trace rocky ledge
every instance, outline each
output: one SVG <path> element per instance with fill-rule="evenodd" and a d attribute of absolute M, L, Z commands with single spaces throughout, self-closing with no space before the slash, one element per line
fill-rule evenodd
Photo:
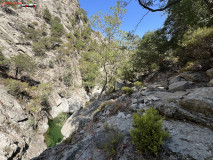
<path fill-rule="evenodd" d="M 179 76 L 169 76 L 172 74 L 167 74 L 160 78 L 156 79 L 156 82 L 148 83 L 146 85 L 142 90 L 138 91 L 135 88 L 135 91 L 131 96 L 123 95 L 119 92 L 106 97 L 103 99 L 95 101 L 86 107 L 76 112 L 67 120 L 62 129 L 62 133 L 66 139 L 62 143 L 46 150 L 40 156 L 33 159 L 34 160 L 82 160 L 86 159 L 93 160 L 103 160 L 107 159 L 126 160 L 156 159 L 161 160 L 209 160 L 213 159 L 213 96 L 213 87 L 209 86 L 206 78 L 201 79 L 201 82 L 194 81 L 199 74 L 191 74 L 190 79 Z M 142 110 L 144 111 L 149 107 L 154 107 L 165 117 L 164 124 L 164 129 L 169 131 L 170 138 L 166 140 L 158 156 L 156 157 L 150 153 L 146 153 L 140 154 L 132 143 L 129 132 L 132 126 L 132 114 L 138 110 Z M 116 146 L 111 146 L 111 141 L 116 139 Z M 206 75 L 210 77 L 208 71 Z"/>

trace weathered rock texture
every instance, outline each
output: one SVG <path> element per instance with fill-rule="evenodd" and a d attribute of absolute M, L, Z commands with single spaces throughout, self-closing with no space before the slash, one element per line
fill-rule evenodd
<path fill-rule="evenodd" d="M 212 87 L 206 87 L 196 88 L 199 86 L 193 85 L 190 89 L 182 88 L 177 91 L 172 92 L 165 87 L 165 81 L 161 83 L 159 80 L 159 82 L 147 84 L 143 90 L 134 93 L 130 96 L 117 94 L 117 96 L 111 97 L 105 97 L 105 99 L 95 101 L 85 108 L 75 113 L 70 117 L 62 128 L 62 133 L 67 139 L 59 145 L 47 150 L 33 160 L 59 160 L 78 159 L 107 160 L 111 158 L 117 160 L 139 160 L 143 159 L 148 160 L 186 160 L 202 160 L 213 159 L 213 135 L 212 126 L 213 122 L 212 113 Z M 149 108 L 149 106 L 156 108 L 166 118 L 163 123 L 165 130 L 169 130 L 170 138 L 166 140 L 158 156 L 156 158 L 153 154 L 147 153 L 140 154 L 132 143 L 129 132 L 132 126 L 132 113 L 138 110 L 144 111 Z M 107 145 L 111 141 L 109 137 L 113 137 L 115 136 L 110 129 L 116 130 L 116 136 L 123 135 L 122 141 L 118 142 L 115 148 L 115 155 L 109 155 L 109 150 L 104 149 L 103 145 Z M 168 80 L 171 84 L 184 81 L 180 78 L 174 77 L 176 78 L 169 78 Z"/>
<path fill-rule="evenodd" d="M 47 50 L 44 56 L 40 57 L 35 55 L 32 49 L 33 40 L 24 38 L 24 27 L 28 28 L 34 26 L 35 31 L 42 28 L 45 24 L 46 28 L 46 32 L 50 37 L 50 24 L 46 23 L 43 17 L 45 9 L 48 9 L 53 18 L 55 17 L 59 17 L 64 28 L 64 33 L 61 39 L 63 44 L 67 42 L 65 34 L 70 32 L 74 34 L 74 30 L 82 31 L 86 22 L 81 16 L 77 15 L 80 8 L 78 0 L 40 0 L 36 2 L 38 7 L 34 8 L 17 7 L 15 8 L 5 5 L 0 7 L 0 48 L 4 56 L 10 59 L 11 57 L 19 54 L 20 53 L 26 54 L 32 57 L 38 65 L 38 69 L 30 77 L 31 82 L 46 83 L 50 83 L 53 90 L 49 96 L 50 109 L 51 107 L 50 117 L 54 118 L 62 112 L 74 113 L 75 111 L 80 109 L 89 99 L 85 91 L 82 87 L 81 75 L 80 72 L 78 59 L 80 58 L 78 53 L 75 49 L 68 56 L 63 58 L 58 50 Z M 37 156 L 46 149 L 46 146 L 43 135 L 48 129 L 48 121 L 47 117 L 43 117 L 39 122 L 38 129 L 34 131 L 31 125 L 32 121 L 26 110 L 27 103 L 26 99 L 19 101 L 14 97 L 8 94 L 4 86 L 0 85 L 0 137 L 1 141 L 0 152 L 0 160 L 13 159 L 20 159 L 27 160 Z M 71 85 L 68 88 L 60 78 L 69 72 L 72 74 Z M 14 69 L 12 65 L 7 74 L 10 76 L 14 77 Z M 71 23 L 71 19 L 77 20 L 75 26 Z M 22 75 L 18 75 L 18 79 L 20 79 L 27 74 L 23 73 Z M 4 84 L 1 82 L 4 78 L 0 77 L 0 84 Z M 50 61 L 54 65 L 50 67 Z"/>

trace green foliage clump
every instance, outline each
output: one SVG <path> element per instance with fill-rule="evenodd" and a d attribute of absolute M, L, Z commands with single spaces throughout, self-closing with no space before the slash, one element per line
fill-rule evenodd
<path fill-rule="evenodd" d="M 31 24 L 28 24 L 28 27 L 22 26 L 22 30 L 25 36 L 25 39 L 34 41 L 38 41 L 38 40 L 41 36 L 41 31 L 38 29 L 33 28 L 35 27 L 30 27 Z"/>
<path fill-rule="evenodd" d="M 50 21 L 51 26 L 51 30 L 52 36 L 57 37 L 61 37 L 63 35 L 64 31 L 63 24 L 62 26 L 61 21 L 59 17 L 53 17 L 55 18 Z"/>
<path fill-rule="evenodd" d="M 32 49 L 35 53 L 36 56 L 41 56 L 45 55 L 46 49 L 45 44 L 40 41 L 38 42 L 36 42 L 32 44 Z"/>
<path fill-rule="evenodd" d="M 36 120 L 41 116 L 42 112 L 49 113 L 50 107 L 49 100 L 48 102 L 48 97 L 50 94 L 52 89 L 50 84 L 48 83 L 43 83 L 36 87 L 35 86 L 30 88 L 30 92 L 32 99 L 31 99 L 29 104 L 28 105 L 27 110 L 33 115 Z"/>
<path fill-rule="evenodd" d="M 86 46 L 86 43 L 85 45 L 84 41 L 77 39 L 75 46 L 78 51 L 83 50 L 85 50 Z"/>
<path fill-rule="evenodd" d="M 29 87 L 30 88 L 31 87 L 27 84 L 29 83 L 23 82 L 21 82 L 16 80 L 10 79 L 6 79 L 4 82 L 4 83 L 6 86 L 6 88 L 8 92 L 9 93 L 14 96 L 18 98 L 22 98 L 22 96 L 27 95 L 29 95 L 30 91 Z"/>
<path fill-rule="evenodd" d="M 91 28 L 88 26 L 84 26 L 84 29 L 83 29 L 81 34 L 82 38 L 86 40 L 90 39 L 91 35 Z"/>
<path fill-rule="evenodd" d="M 106 142 L 105 142 L 102 144 L 103 148 L 104 151 L 108 153 L 106 154 L 110 157 L 113 157 L 116 153 L 117 148 L 119 144 L 120 143 L 121 143 L 124 137 L 124 136 L 120 131 L 115 129 L 111 126 L 110 126 L 107 124 L 104 125 L 104 126 L 107 135 L 105 136 L 109 137 L 109 140 Z"/>
<path fill-rule="evenodd" d="M 60 44 L 62 43 L 61 39 L 53 36 L 49 36 L 51 37 L 45 37 L 41 38 L 38 42 L 34 42 L 32 46 L 33 50 L 34 51 L 36 56 L 44 56 L 46 51 L 49 50 L 54 49 L 56 45 Z"/>
<path fill-rule="evenodd" d="M 33 59 L 31 59 L 33 58 L 29 56 L 24 54 L 19 54 L 16 56 L 12 57 L 12 59 L 11 60 L 15 67 L 16 73 L 15 77 L 17 78 L 18 74 L 22 74 L 20 73 L 23 72 L 23 71 L 29 73 L 27 74 L 32 73 L 36 70 L 37 66 Z"/>
<path fill-rule="evenodd" d="M 139 71 L 141 72 L 147 71 L 152 72 L 150 71 L 155 70 L 159 69 L 159 67 L 164 65 L 165 53 L 167 49 L 167 45 L 168 41 L 166 35 L 162 34 L 160 30 L 156 30 L 158 31 L 151 32 L 147 32 L 142 38 L 137 48 L 136 52 L 133 56 L 134 63 L 134 67 Z"/>
<path fill-rule="evenodd" d="M 73 77 L 72 72 L 65 72 L 61 80 L 63 81 L 64 85 L 67 85 L 65 86 L 70 87 L 71 86 L 73 81 Z"/>
<path fill-rule="evenodd" d="M 99 73 L 99 64 L 97 63 L 91 63 L 93 62 L 93 58 L 97 57 L 96 56 L 96 52 L 84 52 L 86 53 L 82 54 L 82 57 L 80 61 L 80 69 L 82 77 L 84 87 L 89 87 L 90 89 L 94 87 L 96 84 L 96 79 Z"/>
<path fill-rule="evenodd" d="M 134 81 L 134 85 L 138 90 L 143 87 L 144 87 L 142 82 L 138 81 L 136 81 L 135 83 Z"/>
<path fill-rule="evenodd" d="M 70 21 L 73 27 L 76 25 L 76 20 L 74 19 L 70 19 Z"/>
<path fill-rule="evenodd" d="M 163 126 L 163 118 L 161 117 L 156 109 L 150 107 L 143 115 L 141 111 L 140 111 L 137 113 L 133 114 L 133 126 L 134 128 L 130 130 L 130 134 L 133 142 L 141 152 L 146 151 L 150 151 L 157 155 L 159 150 L 160 150 L 162 145 L 163 145 L 163 140 L 164 138 L 169 136 L 168 132 L 163 130 L 162 128 Z"/>
<path fill-rule="evenodd" d="M 128 87 L 122 87 L 122 89 L 121 89 L 124 94 L 126 94 L 131 95 L 134 91 L 134 90 Z"/>
<path fill-rule="evenodd" d="M 213 45 L 212 47 L 213 39 L 213 27 L 202 27 L 204 28 L 200 28 L 193 30 L 191 30 L 187 32 L 183 35 L 183 39 L 179 43 L 180 48 L 179 49 L 177 54 L 179 57 L 180 62 L 184 63 L 183 64 L 188 62 L 189 61 L 193 61 L 210 58 L 213 54 L 212 53 Z"/>
<path fill-rule="evenodd" d="M 47 8 L 44 10 L 43 17 L 47 23 L 51 23 L 50 22 L 52 18 L 52 16 L 48 9 Z"/>
<path fill-rule="evenodd" d="M 62 132 L 61 134 L 61 129 L 63 125 L 67 119 L 68 118 L 68 114 L 66 113 L 62 113 L 60 114 L 55 118 L 51 120 L 49 120 L 48 125 L 49 125 L 49 129 L 47 133 L 45 135 L 45 139 L 47 146 L 47 147 L 51 147 L 56 145 L 58 143 L 62 141 L 63 137 Z"/>

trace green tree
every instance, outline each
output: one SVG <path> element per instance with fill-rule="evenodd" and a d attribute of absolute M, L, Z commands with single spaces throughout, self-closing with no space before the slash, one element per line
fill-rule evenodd
<path fill-rule="evenodd" d="M 117 2 L 115 6 L 110 8 L 110 13 L 108 14 L 99 12 L 98 14 L 92 16 L 91 20 L 91 24 L 93 28 L 97 31 L 101 32 L 106 38 L 104 39 L 100 35 L 100 38 L 98 38 L 102 41 L 94 48 L 89 49 L 94 51 L 90 53 L 92 53 L 93 57 L 89 60 L 91 61 L 87 61 L 88 56 L 82 56 L 82 61 L 80 62 L 86 66 L 89 66 L 91 64 L 92 67 L 88 70 L 85 70 L 86 67 L 82 67 L 82 69 L 84 69 L 83 73 L 88 75 L 87 76 L 83 75 L 85 81 L 87 79 L 94 84 L 94 82 L 90 80 L 97 75 L 98 72 L 90 70 L 96 70 L 98 66 L 100 71 L 100 73 L 96 79 L 97 79 L 99 84 L 102 86 L 102 90 L 99 96 L 99 98 L 100 98 L 107 87 L 113 86 L 115 80 L 116 80 L 117 76 L 117 72 L 118 68 L 122 61 L 123 55 L 122 57 L 123 52 L 120 50 L 120 46 L 119 39 L 121 36 L 121 32 L 120 27 L 122 23 L 122 19 L 125 13 L 126 13 L 126 9 L 123 9 L 120 2 Z M 89 84 L 87 84 L 91 86 L 93 85 Z M 93 64 L 98 64 L 96 65 Z M 89 70 L 91 71 L 90 73 Z"/>
<path fill-rule="evenodd" d="M 192 29 L 195 29 L 199 27 L 212 26 L 213 22 L 213 16 L 208 10 L 206 5 L 200 0 L 185 0 L 183 1 L 182 1 L 176 5 L 172 6 L 171 7 L 167 9 L 168 16 L 164 24 L 163 30 L 165 31 L 165 35 L 166 33 L 169 37 L 170 41 L 170 46 L 175 50 L 178 46 L 178 42 L 182 40 L 184 34 L 188 31 Z"/>
<path fill-rule="evenodd" d="M 141 42 L 140 42 L 136 52 L 134 55 L 134 64 L 135 68 L 139 71 L 144 71 L 148 70 L 150 72 L 153 70 L 151 69 L 156 69 L 160 67 L 160 65 L 164 65 L 164 61 L 165 53 L 167 49 L 167 44 L 168 42 L 166 36 L 163 34 L 161 34 L 160 30 L 156 30 L 158 31 L 150 32 L 150 31 L 145 34 L 141 40 Z"/>
<path fill-rule="evenodd" d="M 17 78 L 19 73 L 20 74 L 22 73 L 20 72 L 24 72 L 22 71 L 29 73 L 30 73 L 34 72 L 36 68 L 36 64 L 33 60 L 32 57 L 29 56 L 24 54 L 19 54 L 16 56 L 12 57 L 12 63 L 14 63 L 15 69 L 15 78 Z"/>

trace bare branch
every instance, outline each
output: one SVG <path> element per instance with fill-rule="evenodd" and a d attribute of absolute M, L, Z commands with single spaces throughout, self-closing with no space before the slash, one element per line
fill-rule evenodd
<path fill-rule="evenodd" d="M 167 4 L 165 7 L 157 9 L 153 9 L 145 5 L 140 1 L 142 0 L 138 0 L 139 3 L 143 8 L 147 9 L 152 12 L 163 11 L 170 7 L 171 6 L 175 4 L 180 2 L 181 1 L 183 0 L 175 0 Z"/>
<path fill-rule="evenodd" d="M 135 33 L 139 25 L 147 14 L 150 12 L 148 11 L 140 20 L 136 26 L 135 25 L 135 29 L 133 33 Z"/>

